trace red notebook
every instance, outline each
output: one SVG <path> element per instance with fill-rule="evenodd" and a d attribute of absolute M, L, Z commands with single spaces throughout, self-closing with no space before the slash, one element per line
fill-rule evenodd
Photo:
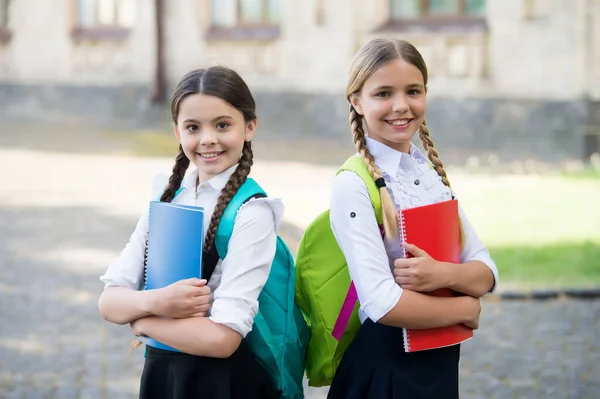
<path fill-rule="evenodd" d="M 458 204 L 458 200 L 449 200 L 443 202 L 403 210 L 398 213 L 401 238 L 406 242 L 413 244 L 422 249 L 436 260 L 445 262 L 460 263 L 460 242 Z M 413 352 L 450 346 L 461 343 L 473 337 L 473 330 L 463 324 L 458 324 L 453 326 L 429 329 L 404 329 L 404 347 L 406 352 Z M 449 297 L 457 294 L 453 291 L 445 288 L 429 292 L 424 292 L 424 294 Z M 405 257 L 410 258 L 414 256 L 405 250 Z"/>

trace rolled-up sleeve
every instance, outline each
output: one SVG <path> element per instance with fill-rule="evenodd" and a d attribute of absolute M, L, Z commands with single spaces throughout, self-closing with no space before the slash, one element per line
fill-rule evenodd
<path fill-rule="evenodd" d="M 493 274 L 494 278 L 494 284 L 490 292 L 493 292 L 496 288 L 498 284 L 499 275 L 497 267 L 490 254 L 479 238 L 474 228 L 469 221 L 463 209 L 459 205 L 459 213 L 464 232 L 464 237 L 465 241 L 461 253 L 461 262 L 465 263 L 471 261 L 477 260 L 483 262 L 490 270 Z"/>
<path fill-rule="evenodd" d="M 278 200 L 265 198 L 249 200 L 238 212 L 228 247 L 228 252 L 221 265 L 223 272 L 220 284 L 214 293 L 214 301 L 211 309 L 210 318 L 213 322 L 225 325 L 234 330 L 244 337 L 250 332 L 259 307 L 258 298 L 268 278 L 273 260 L 275 255 L 278 223 L 283 212 L 283 204 Z"/>
<path fill-rule="evenodd" d="M 345 256 L 351 278 L 355 285 L 360 303 L 360 309 L 367 317 L 376 322 L 390 311 L 398 302 L 402 294 L 402 288 L 395 282 L 371 201 L 366 186 L 360 177 L 351 171 L 343 171 L 333 179 L 330 208 L 330 221 L 333 232 L 339 246 Z"/>

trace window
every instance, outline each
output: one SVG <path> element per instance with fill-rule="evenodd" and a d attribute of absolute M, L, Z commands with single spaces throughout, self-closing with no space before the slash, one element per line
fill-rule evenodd
<path fill-rule="evenodd" d="M 485 0 L 391 0 L 391 19 L 396 20 L 405 20 L 425 18 L 463 17 L 483 17 L 485 14 Z"/>
<path fill-rule="evenodd" d="M 135 0 L 75 0 L 76 9 L 75 12 L 75 25 L 74 34 L 80 38 L 97 39 L 122 39 L 127 37 L 129 28 L 133 25 L 135 16 Z"/>
<path fill-rule="evenodd" d="M 212 38 L 218 37 L 230 39 L 258 39 L 263 38 L 268 39 L 279 35 L 279 25 L 281 21 L 281 16 L 282 0 L 211 0 Z"/>
<path fill-rule="evenodd" d="M 411 31 L 468 32 L 482 32 L 487 31 L 487 23 L 485 18 L 486 10 L 486 0 L 389 0 L 389 21 L 379 28 L 380 31 L 390 30 L 395 31 Z"/>
<path fill-rule="evenodd" d="M 212 17 L 213 25 L 219 27 L 226 27 L 268 25 L 279 25 L 281 17 L 281 0 L 212 0 Z"/>
<path fill-rule="evenodd" d="M 0 0 L 0 28 L 7 28 L 8 26 L 8 18 L 9 4 L 9 0 Z"/>
<path fill-rule="evenodd" d="M 0 43 L 8 42 L 10 40 L 11 36 L 10 30 L 8 29 L 9 15 L 9 0 L 0 0 Z"/>

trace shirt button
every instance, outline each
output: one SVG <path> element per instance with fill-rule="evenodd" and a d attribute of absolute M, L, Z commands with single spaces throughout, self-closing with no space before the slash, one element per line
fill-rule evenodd
<path fill-rule="evenodd" d="M 415 185 L 419 185 L 420 184 L 420 180 L 419 179 L 415 179 L 414 182 Z"/>
<path fill-rule="evenodd" d="M 200 187 L 200 188 L 205 189 L 206 187 L 206 185 L 205 184 L 201 184 Z"/>

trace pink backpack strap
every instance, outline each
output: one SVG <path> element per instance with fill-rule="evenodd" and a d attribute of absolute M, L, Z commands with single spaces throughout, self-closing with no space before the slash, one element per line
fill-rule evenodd
<path fill-rule="evenodd" d="M 332 335 L 336 340 L 340 340 L 347 326 L 351 316 L 356 303 L 358 302 L 358 297 L 356 289 L 354 282 L 351 282 L 350 286 L 333 329 L 332 331 Z M 379 225 L 381 235 L 384 236 L 384 229 L 383 225 Z"/>
<path fill-rule="evenodd" d="M 350 286 L 337 319 L 332 332 L 332 336 L 339 341 L 345 331 L 352 313 L 355 305 L 358 300 L 358 298 L 355 286 L 353 282 L 351 282 Z"/>

